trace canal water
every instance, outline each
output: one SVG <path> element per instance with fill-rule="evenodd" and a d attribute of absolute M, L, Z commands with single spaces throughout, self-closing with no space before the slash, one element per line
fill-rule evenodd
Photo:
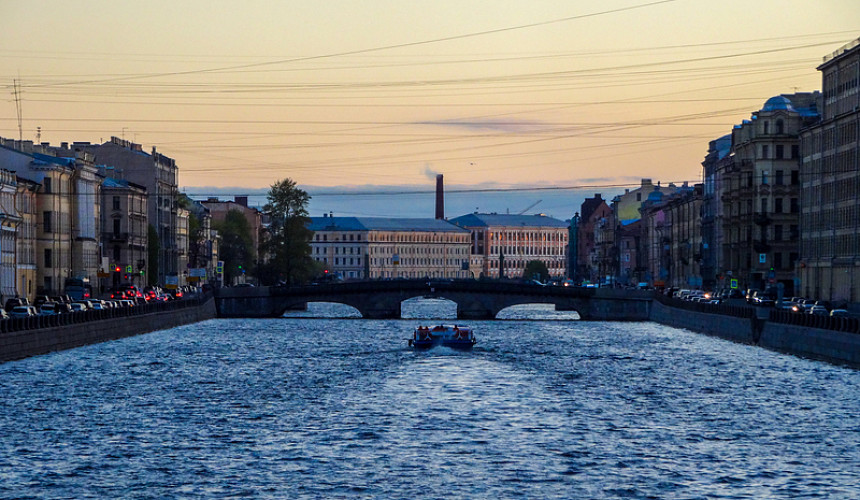
<path fill-rule="evenodd" d="M 0 498 L 681 498 L 859 498 L 860 490 L 860 372 L 741 345 L 651 323 L 581 322 L 537 305 L 503 311 L 504 320 L 470 322 L 480 341 L 471 353 L 440 348 L 418 353 L 407 349 L 406 336 L 425 318 L 452 317 L 452 303 L 429 300 L 404 303 L 405 320 L 359 320 L 335 306 L 312 304 L 312 310 L 297 317 L 263 320 L 216 320 L 0 365 Z"/>

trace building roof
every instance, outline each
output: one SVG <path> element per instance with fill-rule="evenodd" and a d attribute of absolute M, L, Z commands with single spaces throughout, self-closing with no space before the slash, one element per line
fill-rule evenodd
<path fill-rule="evenodd" d="M 462 227 L 487 227 L 491 226 L 518 227 L 569 228 L 569 223 L 564 221 L 543 215 L 494 214 L 489 214 L 473 213 L 451 219 L 451 223 L 456 224 Z"/>
<path fill-rule="evenodd" d="M 361 217 L 311 217 L 311 222 L 308 227 L 313 231 L 381 231 L 446 232 L 466 232 L 468 231 L 456 226 L 448 221 L 428 218 L 383 218 Z"/>

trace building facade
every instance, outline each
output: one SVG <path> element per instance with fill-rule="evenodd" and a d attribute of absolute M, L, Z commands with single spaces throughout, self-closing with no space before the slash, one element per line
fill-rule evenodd
<path fill-rule="evenodd" d="M 802 132 L 802 170 L 800 195 L 802 208 L 800 243 L 800 261 L 798 269 L 801 294 L 839 303 L 860 301 L 860 184 L 860 76 L 860 38 L 828 56 L 818 68 L 822 74 L 823 99 L 821 121 Z"/>
<path fill-rule="evenodd" d="M 491 278 L 521 278 L 529 261 L 539 261 L 545 264 L 551 278 L 561 278 L 567 275 L 566 263 L 567 257 L 569 223 L 543 215 L 490 214 L 474 213 L 450 219 L 451 223 L 468 230 L 470 234 L 470 254 L 476 257 L 471 261 L 482 267 L 472 269 L 471 276 Z"/>
<path fill-rule="evenodd" d="M 174 159 L 161 154 L 153 147 L 151 153 L 144 152 L 141 145 L 112 136 L 110 141 L 97 145 L 80 142 L 73 143 L 73 148 L 94 153 L 95 163 L 113 169 L 112 176 L 145 187 L 147 194 L 147 220 L 156 230 L 159 241 L 158 276 L 156 282 L 165 283 L 167 276 L 176 276 L 179 271 L 179 250 L 177 242 L 178 222 L 178 180 L 179 171 Z"/>
<path fill-rule="evenodd" d="M 310 229 L 314 232 L 311 243 L 312 258 L 321 265 L 329 276 L 337 275 L 345 279 L 438 278 L 466 278 L 472 276 L 469 270 L 470 242 L 470 232 L 444 220 L 434 219 L 418 219 L 333 217 L 311 217 Z"/>
<path fill-rule="evenodd" d="M 144 187 L 125 180 L 109 177 L 104 179 L 101 192 L 102 196 L 102 229 L 101 240 L 104 251 L 106 263 L 103 267 L 98 287 L 103 291 L 122 282 L 130 282 L 141 287 L 147 283 L 144 274 L 146 270 L 148 229 L 147 210 L 147 193 Z M 121 272 L 115 272 L 118 267 Z"/>
<path fill-rule="evenodd" d="M 799 93 L 773 97 L 766 102 L 763 108 L 733 129 L 731 161 L 719 161 L 725 168 L 718 169 L 721 208 L 722 254 L 720 261 L 724 274 L 738 280 L 740 286 L 763 289 L 781 284 L 787 294 L 795 294 L 795 262 L 799 259 L 800 187 L 800 130 L 818 120 L 819 93 Z"/>

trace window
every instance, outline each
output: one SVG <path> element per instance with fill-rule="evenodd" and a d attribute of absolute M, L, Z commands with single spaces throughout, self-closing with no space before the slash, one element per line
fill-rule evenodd
<path fill-rule="evenodd" d="M 52 178 L 47 176 L 43 179 L 43 183 L 44 193 L 48 194 L 52 193 Z"/>
<path fill-rule="evenodd" d="M 776 121 L 776 133 L 779 134 L 783 134 L 784 132 L 784 123 L 782 119 Z"/>
<path fill-rule="evenodd" d="M 762 145 L 761 150 L 761 158 L 764 159 L 768 159 L 770 154 L 769 151 L 769 146 L 767 145 Z"/>
<path fill-rule="evenodd" d="M 774 228 L 774 240 L 777 241 L 782 241 L 783 239 L 783 226 L 781 225 L 775 225 Z"/>
<path fill-rule="evenodd" d="M 113 247 L 113 258 L 114 262 L 119 262 L 121 258 L 121 248 L 120 246 L 117 246 Z"/>
<path fill-rule="evenodd" d="M 767 203 L 767 198 L 761 198 L 760 201 L 760 209 L 761 213 L 766 213 L 768 204 Z"/>
<path fill-rule="evenodd" d="M 774 181 L 776 185 L 783 185 L 784 181 L 784 175 L 783 170 L 776 170 L 775 173 L 775 181 Z"/>
<path fill-rule="evenodd" d="M 800 154 L 799 153 L 799 145 L 792 145 L 791 148 L 791 159 L 795 159 L 799 158 Z"/>
<path fill-rule="evenodd" d="M 777 269 L 782 269 L 783 267 L 783 254 L 780 252 L 776 252 L 774 255 L 774 268 Z"/>
<path fill-rule="evenodd" d="M 791 185 L 798 185 L 799 183 L 799 171 L 797 170 L 792 170 L 791 173 Z"/>
<path fill-rule="evenodd" d="M 794 214 L 798 213 L 799 211 L 799 207 L 798 198 L 791 198 L 790 203 L 790 212 Z"/>
<path fill-rule="evenodd" d="M 774 211 L 776 213 L 782 213 L 783 211 L 783 199 L 781 198 L 775 198 L 775 202 Z"/>
<path fill-rule="evenodd" d="M 43 214 L 43 231 L 47 233 L 53 232 L 52 225 L 52 211 L 44 211 Z"/>
<path fill-rule="evenodd" d="M 778 159 L 783 159 L 784 157 L 784 146 L 780 144 L 775 146 L 775 151 L 777 160 Z"/>
<path fill-rule="evenodd" d="M 45 249 L 44 252 L 44 267 L 47 268 L 51 268 L 53 267 L 52 262 L 52 249 Z"/>
<path fill-rule="evenodd" d="M 120 208 L 120 197 L 118 196 L 114 196 L 112 197 L 113 209 L 115 210 L 119 210 Z"/>

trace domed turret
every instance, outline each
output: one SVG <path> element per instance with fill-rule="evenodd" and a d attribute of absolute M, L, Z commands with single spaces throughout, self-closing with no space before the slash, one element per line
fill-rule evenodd
<path fill-rule="evenodd" d="M 795 111 L 789 99 L 783 96 L 776 96 L 767 100 L 762 110 L 768 112 L 782 110 Z"/>

